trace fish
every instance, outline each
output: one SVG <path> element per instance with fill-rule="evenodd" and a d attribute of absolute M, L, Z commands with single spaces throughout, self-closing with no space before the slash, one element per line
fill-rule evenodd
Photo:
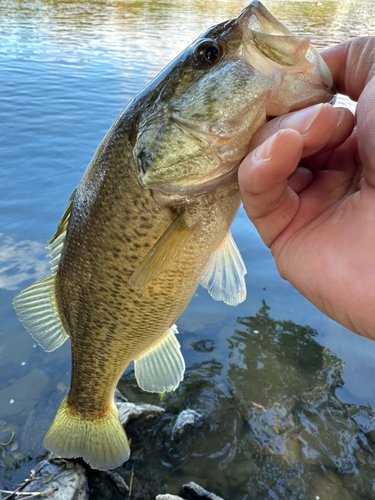
<path fill-rule="evenodd" d="M 103 470 L 115 468 L 130 458 L 130 449 L 126 434 L 119 421 L 114 401 L 115 388 L 126 367 L 133 361 L 136 381 L 142 390 L 161 393 L 175 390 L 183 379 L 185 364 L 177 334 L 176 322 L 187 306 L 200 283 L 215 299 L 234 306 L 246 299 L 245 265 L 229 230 L 241 203 L 237 177 L 238 166 L 248 152 L 251 137 L 271 117 L 317 103 L 330 101 L 336 92 L 330 71 L 307 37 L 295 36 L 258 1 L 253 1 L 238 16 L 208 29 L 173 61 L 128 103 L 102 141 L 77 188 L 69 199 L 67 208 L 48 246 L 52 274 L 23 290 L 14 300 L 14 308 L 24 326 L 46 351 L 54 351 L 70 337 L 72 364 L 70 388 L 44 438 L 44 446 L 63 458 L 81 457 L 93 468 Z"/>

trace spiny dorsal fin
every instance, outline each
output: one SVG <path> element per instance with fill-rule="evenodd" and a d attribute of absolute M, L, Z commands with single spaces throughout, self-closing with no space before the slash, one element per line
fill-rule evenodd
<path fill-rule="evenodd" d="M 212 254 L 205 270 L 199 281 L 202 286 L 208 290 L 208 291 L 215 300 L 224 301 L 226 304 L 235 306 L 242 302 L 246 299 L 246 286 L 244 276 L 247 271 L 239 251 L 234 241 L 230 232 L 227 235 L 224 239 L 213 254 Z"/>
<path fill-rule="evenodd" d="M 50 258 L 51 269 L 54 274 L 56 272 L 61 258 L 61 253 L 64 245 L 66 234 L 67 229 L 69 222 L 71 214 L 73 202 L 76 191 L 75 189 L 69 199 L 67 208 L 58 225 L 56 232 L 49 242 L 47 248 L 49 251 L 47 256 L 51 257 Z"/>
<path fill-rule="evenodd" d="M 185 368 L 185 362 L 180 350 L 180 345 L 176 337 L 178 331 L 176 325 L 173 325 L 158 342 L 153 344 L 149 349 L 140 356 L 134 360 L 135 376 L 138 384 L 144 391 L 161 393 L 175 390 L 183 379 Z"/>
<path fill-rule="evenodd" d="M 32 336 L 48 353 L 60 347 L 64 343 L 68 336 L 61 321 L 56 301 L 55 286 L 56 275 L 52 274 L 25 289 L 13 299 L 13 305 L 18 316 L 22 323 Z"/>
<path fill-rule="evenodd" d="M 130 279 L 131 286 L 138 289 L 143 287 L 149 282 L 155 279 L 170 266 L 170 264 L 185 247 L 187 242 L 190 238 L 196 227 L 189 228 L 185 226 L 184 213 L 181 213 L 162 235 L 145 256 L 139 266 L 134 272 Z"/>

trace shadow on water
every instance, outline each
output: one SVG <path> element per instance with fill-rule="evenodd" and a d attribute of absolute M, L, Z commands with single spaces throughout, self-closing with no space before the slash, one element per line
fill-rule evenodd
<path fill-rule="evenodd" d="M 133 498 L 150 499 L 163 491 L 178 495 L 182 484 L 192 480 L 223 497 L 230 500 L 275 499 L 367 499 L 372 496 L 375 459 L 375 425 L 373 412 L 368 408 L 341 403 L 334 392 L 342 386 L 342 361 L 315 340 L 317 332 L 310 327 L 298 325 L 290 321 L 275 321 L 271 316 L 265 302 L 256 315 L 238 319 L 236 329 L 229 339 L 229 368 L 225 374 L 224 365 L 214 359 L 191 365 L 184 381 L 176 392 L 161 396 L 142 393 L 136 386 L 132 371 L 122 378 L 119 388 L 130 400 L 161 405 L 166 410 L 162 418 L 138 426 L 137 421 L 128 423 L 127 430 L 132 449 L 131 460 L 118 470 L 128 482 L 134 469 Z M 196 425 L 186 427 L 182 433 L 176 435 L 175 428 L 178 414 L 187 408 L 197 413 Z M 104 498 L 106 487 L 96 474 L 90 478 L 92 499 Z M 212 352 L 212 341 L 207 340 L 193 344 L 196 352 Z M 226 375 L 226 388 L 221 382 Z"/>

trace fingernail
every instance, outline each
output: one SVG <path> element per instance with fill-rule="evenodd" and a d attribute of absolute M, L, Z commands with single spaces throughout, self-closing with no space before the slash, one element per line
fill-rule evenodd
<path fill-rule="evenodd" d="M 273 145 L 276 138 L 281 132 L 282 131 L 278 131 L 278 132 L 269 138 L 267 140 L 254 150 L 252 154 L 254 159 L 258 161 L 261 160 L 266 160 L 270 158 Z"/>
<path fill-rule="evenodd" d="M 318 105 L 308 108 L 302 110 L 286 116 L 280 121 L 280 125 L 282 125 L 282 128 L 292 128 L 303 134 L 307 133 L 313 123 L 322 110 L 325 104 L 318 104 Z"/>
<path fill-rule="evenodd" d="M 343 121 L 346 113 L 346 110 L 342 109 L 342 108 L 335 109 L 338 116 L 337 120 L 336 131 L 339 128 Z"/>

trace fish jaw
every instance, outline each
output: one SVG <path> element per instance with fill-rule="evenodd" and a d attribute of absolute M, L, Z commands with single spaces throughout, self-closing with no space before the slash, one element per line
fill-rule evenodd
<path fill-rule="evenodd" d="M 275 83 L 267 97 L 266 112 L 268 116 L 278 116 L 299 109 L 323 102 L 332 102 L 336 93 L 336 89 L 331 72 L 323 59 L 320 55 L 314 48 L 310 46 L 306 54 L 305 59 L 308 63 L 304 62 L 294 71 L 281 71 L 275 78 Z"/>
<path fill-rule="evenodd" d="M 290 31 L 269 12 L 261 2 L 257 0 L 253 0 L 249 5 L 245 7 L 238 17 L 238 20 L 244 28 L 267 34 L 276 35 L 287 35 L 285 36 L 293 35 Z"/>
<path fill-rule="evenodd" d="M 244 34 L 244 39 L 249 42 L 243 45 L 243 58 L 258 71 L 269 75 L 273 82 L 267 95 L 266 112 L 268 116 L 277 116 L 298 109 L 322 102 L 330 102 L 336 93 L 336 89 L 331 72 L 320 54 L 311 46 L 309 38 L 301 36 L 295 36 L 270 13 L 260 2 L 256 0 L 247 6 L 242 12 L 238 18 Z"/>

